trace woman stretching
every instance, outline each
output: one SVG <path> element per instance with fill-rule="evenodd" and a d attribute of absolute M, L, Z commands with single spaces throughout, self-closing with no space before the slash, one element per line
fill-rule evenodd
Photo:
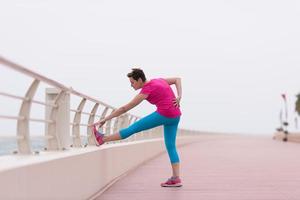
<path fill-rule="evenodd" d="M 119 108 L 103 119 L 93 124 L 93 132 L 99 145 L 101 145 L 106 142 L 124 139 L 136 133 L 162 125 L 164 126 L 164 136 L 165 144 L 171 163 L 173 176 L 160 185 L 163 187 L 178 187 L 182 186 L 181 180 L 179 176 L 180 163 L 178 154 L 176 148 L 176 137 L 178 125 L 180 120 L 181 112 L 179 107 L 182 94 L 181 82 L 180 78 L 153 79 L 148 81 L 145 76 L 144 72 L 140 69 L 134 68 L 128 75 L 131 85 L 135 90 L 141 89 L 141 91 L 127 104 Z M 97 131 L 96 126 L 99 125 L 99 127 L 103 126 L 105 122 L 115 117 L 117 117 L 133 108 L 139 104 L 145 99 L 152 104 L 156 105 L 157 110 L 151 114 L 137 121 L 125 129 L 122 129 L 118 132 L 111 135 L 107 136 Z M 175 84 L 177 91 L 177 99 L 170 85 Z"/>

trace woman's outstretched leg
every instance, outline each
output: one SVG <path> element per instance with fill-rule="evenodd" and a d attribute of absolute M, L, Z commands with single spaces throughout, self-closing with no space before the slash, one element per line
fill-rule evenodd
<path fill-rule="evenodd" d="M 107 135 L 107 136 L 97 131 L 95 127 L 94 126 L 93 131 L 99 145 L 101 145 L 106 142 L 114 141 L 124 139 L 136 133 L 146 130 L 159 126 L 163 124 L 163 117 L 156 112 L 151 113 L 153 114 L 148 115 L 137 121 L 128 127 L 119 131 L 120 132 L 115 133 L 111 135 Z"/>
<path fill-rule="evenodd" d="M 111 135 L 106 135 L 108 136 L 104 135 L 103 140 L 104 142 L 108 142 L 112 141 L 121 140 L 122 139 L 119 132 L 115 133 Z"/>

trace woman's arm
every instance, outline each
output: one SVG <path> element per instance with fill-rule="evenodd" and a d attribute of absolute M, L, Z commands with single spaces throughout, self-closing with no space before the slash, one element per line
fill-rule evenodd
<path fill-rule="evenodd" d="M 181 78 L 175 77 L 177 78 L 168 78 L 164 79 L 169 83 L 167 84 L 171 85 L 175 84 L 177 91 L 177 97 L 180 97 L 181 99 L 182 95 L 182 89 L 181 82 Z"/>
<path fill-rule="evenodd" d="M 175 84 L 177 92 L 177 97 L 176 100 L 175 98 L 173 102 L 176 107 L 179 107 L 180 105 L 180 101 L 182 97 L 182 91 L 181 78 L 177 77 L 173 78 L 168 78 L 164 79 L 169 83 L 167 84 L 171 85 Z"/>
<path fill-rule="evenodd" d="M 93 126 L 98 125 L 100 125 L 100 127 L 107 121 L 113 118 L 117 117 L 130 110 L 139 104 L 145 99 L 147 98 L 147 95 L 143 94 L 138 94 L 127 104 L 117 109 L 103 119 L 93 124 Z"/>

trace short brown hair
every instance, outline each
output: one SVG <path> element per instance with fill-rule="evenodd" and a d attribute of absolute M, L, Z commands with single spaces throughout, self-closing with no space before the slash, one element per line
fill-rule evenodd
<path fill-rule="evenodd" d="M 142 69 L 138 68 L 132 68 L 132 71 L 131 72 L 127 74 L 127 77 L 131 78 L 130 77 L 137 81 L 138 81 L 139 78 L 141 78 L 144 83 L 146 81 L 146 77 Z"/>

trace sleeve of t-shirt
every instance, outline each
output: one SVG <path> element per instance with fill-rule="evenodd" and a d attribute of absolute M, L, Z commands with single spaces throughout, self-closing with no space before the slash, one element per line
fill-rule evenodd
<path fill-rule="evenodd" d="M 152 88 L 151 85 L 148 84 L 146 85 L 141 89 L 140 94 L 144 94 L 148 95 L 152 92 Z"/>

